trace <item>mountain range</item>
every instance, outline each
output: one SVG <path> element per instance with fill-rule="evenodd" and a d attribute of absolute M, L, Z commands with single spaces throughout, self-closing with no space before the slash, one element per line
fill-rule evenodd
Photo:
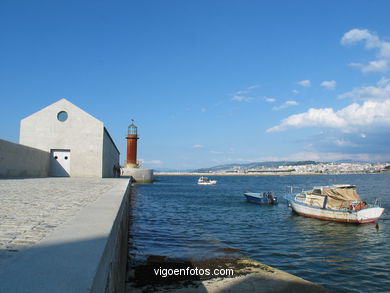
<path fill-rule="evenodd" d="M 267 161 L 263 162 L 257 162 L 247 163 L 239 164 L 241 163 L 231 164 L 224 164 L 206 168 L 201 168 L 193 171 L 196 172 L 200 172 L 200 173 L 217 171 L 232 170 L 240 169 L 241 170 L 255 169 L 264 168 L 277 168 L 280 166 L 284 165 L 295 166 L 313 164 L 319 164 L 319 162 L 311 161 Z"/>

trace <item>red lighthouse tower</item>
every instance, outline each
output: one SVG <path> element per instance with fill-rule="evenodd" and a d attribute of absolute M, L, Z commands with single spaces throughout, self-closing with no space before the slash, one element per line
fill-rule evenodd
<path fill-rule="evenodd" d="M 127 140 L 127 158 L 125 167 L 128 168 L 136 168 L 139 166 L 137 162 L 137 140 L 139 139 L 137 135 L 137 128 L 134 124 L 134 120 L 132 118 L 132 122 L 128 127 L 128 134 L 126 138 Z"/>

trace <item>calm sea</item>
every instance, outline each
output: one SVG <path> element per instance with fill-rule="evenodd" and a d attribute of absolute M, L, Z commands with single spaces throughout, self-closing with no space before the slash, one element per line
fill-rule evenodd
<path fill-rule="evenodd" d="M 204 258 L 228 254 L 227 248 L 237 249 L 241 254 L 340 292 L 390 292 L 390 220 L 386 220 L 390 206 L 390 175 L 380 174 L 371 175 L 335 175 L 299 176 L 224 176 L 211 178 L 219 181 L 215 186 L 197 186 L 197 176 L 157 176 L 158 182 L 151 184 L 138 184 L 133 188 L 132 201 L 132 226 L 130 232 L 132 246 L 130 253 L 132 261 L 143 261 L 146 255 L 155 254 L 175 257 Z M 374 223 L 359 225 L 327 222 L 293 215 L 282 196 L 290 185 L 309 189 L 315 185 L 327 185 L 335 183 L 347 183 L 357 185 L 360 196 L 367 200 L 381 199 L 382 206 L 386 208 L 383 220 L 379 220 L 379 230 Z M 242 195 L 246 191 L 273 191 L 280 197 L 280 204 L 276 206 L 263 206 L 247 203 Z"/>

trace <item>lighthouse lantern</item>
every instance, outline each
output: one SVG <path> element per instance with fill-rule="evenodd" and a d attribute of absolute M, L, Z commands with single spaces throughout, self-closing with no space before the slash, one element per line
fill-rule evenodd
<path fill-rule="evenodd" d="M 128 135 L 137 135 L 137 127 L 134 123 L 134 120 L 132 120 L 132 122 L 128 127 Z"/>

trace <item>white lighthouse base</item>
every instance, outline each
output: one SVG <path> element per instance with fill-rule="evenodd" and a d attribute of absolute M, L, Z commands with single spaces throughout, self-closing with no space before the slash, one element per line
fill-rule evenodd
<path fill-rule="evenodd" d="M 132 168 L 127 167 L 123 168 L 121 168 L 121 176 L 130 176 L 138 183 L 149 183 L 153 182 L 154 179 L 153 174 L 153 169 Z"/>

